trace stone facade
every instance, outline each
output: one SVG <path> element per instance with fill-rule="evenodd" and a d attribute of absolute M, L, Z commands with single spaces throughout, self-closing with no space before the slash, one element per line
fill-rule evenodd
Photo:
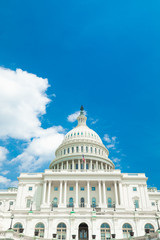
<path fill-rule="evenodd" d="M 57 234 L 57 239 L 64 239 L 68 240 L 72 239 L 72 235 L 76 235 L 76 239 L 87 240 L 91 240 L 94 234 L 97 239 L 105 240 L 111 238 L 111 234 L 116 234 L 116 239 L 125 239 L 131 230 L 136 237 L 145 235 L 145 228 L 150 228 L 150 232 L 154 232 L 158 229 L 159 223 L 160 192 L 155 188 L 147 188 L 147 178 L 144 173 L 123 173 L 119 170 L 116 170 L 113 163 L 108 157 L 109 153 L 103 144 L 99 136 L 92 130 L 86 126 L 86 119 L 82 108 L 78 121 L 78 126 L 69 132 L 62 143 L 56 151 L 56 158 L 51 162 L 50 169 L 46 169 L 43 173 L 21 173 L 18 179 L 19 181 L 18 189 L 10 188 L 6 191 L 0 190 L 0 231 L 6 231 L 10 226 L 11 219 L 11 214 L 14 214 L 12 227 L 18 232 L 20 228 L 24 229 L 23 233 L 29 237 L 33 237 L 37 233 L 41 237 L 48 239 L 52 239 L 52 234 Z"/>

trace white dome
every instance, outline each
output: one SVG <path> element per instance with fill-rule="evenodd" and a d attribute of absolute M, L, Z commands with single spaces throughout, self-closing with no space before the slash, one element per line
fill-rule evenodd
<path fill-rule="evenodd" d="M 96 143 L 102 144 L 102 141 L 96 132 L 91 129 L 86 125 L 86 121 L 87 119 L 85 115 L 84 115 L 82 111 L 77 119 L 78 121 L 78 125 L 73 129 L 67 133 L 63 142 L 63 144 L 69 142 L 69 141 L 78 140 L 84 140 L 98 142 Z"/>
<path fill-rule="evenodd" d="M 79 125 L 67 133 L 63 142 L 64 143 L 66 143 L 73 140 L 77 140 L 79 139 L 95 141 L 95 142 L 103 144 L 102 143 L 102 141 L 96 132 L 91 129 L 87 126 L 82 126 L 80 125 L 79 127 Z"/>
<path fill-rule="evenodd" d="M 56 164 L 61 164 L 61 163 L 65 164 L 65 168 L 66 167 L 71 163 L 69 162 L 74 160 L 77 164 L 80 159 L 81 159 L 83 155 L 85 155 L 86 161 L 89 162 L 93 161 L 93 165 L 96 162 L 102 165 L 104 164 L 107 168 L 108 169 L 114 168 L 114 164 L 112 162 L 108 157 L 109 153 L 98 134 L 93 130 L 89 128 L 86 124 L 87 117 L 84 114 L 83 107 L 81 107 L 81 111 L 80 114 L 77 119 L 78 121 L 78 125 L 66 134 L 66 135 L 62 143 L 57 149 L 55 153 L 56 158 L 54 159 L 50 165 L 50 169 L 58 166 L 60 166 Z"/>

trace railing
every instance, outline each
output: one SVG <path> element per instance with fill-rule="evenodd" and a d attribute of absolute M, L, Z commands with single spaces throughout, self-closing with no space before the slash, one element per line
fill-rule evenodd
<path fill-rule="evenodd" d="M 74 204 L 73 203 L 69 203 L 68 205 L 67 203 L 67 207 L 74 207 Z"/>

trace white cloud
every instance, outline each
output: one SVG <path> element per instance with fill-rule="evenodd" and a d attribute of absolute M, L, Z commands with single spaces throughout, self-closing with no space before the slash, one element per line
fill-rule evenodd
<path fill-rule="evenodd" d="M 12 165 L 13 164 L 18 162 L 19 166 L 18 165 L 19 170 L 30 171 L 34 171 L 40 168 L 47 162 L 48 166 L 51 160 L 53 160 L 56 149 L 62 141 L 64 137 L 64 129 L 60 126 L 53 126 L 47 129 L 42 129 L 41 124 L 40 117 L 46 113 L 46 108 L 47 104 L 51 101 L 46 94 L 46 92 L 49 86 L 48 80 L 22 70 L 18 69 L 15 71 L 8 69 L 0 68 L 0 139 L 4 140 L 7 138 L 9 143 L 10 138 L 21 140 L 25 140 L 27 147 L 22 149 L 22 153 L 15 158 L 11 160 Z M 0 147 L 0 164 L 6 159 L 7 149 Z M 2 176 L 1 178 L 6 186 L 13 183 L 8 179 Z M 8 174 L 7 170 L 0 173 L 3 174 Z M 57 95 L 52 94 L 53 98 Z"/>
<path fill-rule="evenodd" d="M 96 124 L 99 120 L 100 119 L 95 119 L 97 120 L 93 120 L 91 123 L 92 125 Z"/>
<path fill-rule="evenodd" d="M 8 150 L 4 147 L 0 146 L 0 165 L 1 167 L 3 163 L 6 159 L 6 155 L 8 154 Z"/>
<path fill-rule="evenodd" d="M 111 140 L 108 134 L 105 134 L 103 139 L 108 143 L 112 142 L 111 141 Z"/>
<path fill-rule="evenodd" d="M 75 122 L 76 121 L 78 116 L 79 116 L 80 112 L 81 111 L 78 111 L 70 115 L 68 115 L 67 120 L 70 122 Z"/>
<path fill-rule="evenodd" d="M 45 163 L 49 164 L 54 158 L 55 154 L 55 151 L 59 145 L 60 145 L 64 138 L 64 129 L 60 126 L 56 127 L 52 127 L 47 129 L 42 129 L 39 131 L 37 136 L 29 143 L 27 148 L 24 151 L 24 152 L 12 160 L 12 163 L 19 162 L 19 171 L 23 171 L 32 172 L 42 167 Z"/>
<path fill-rule="evenodd" d="M 116 158 L 112 158 L 112 161 L 115 163 L 117 163 L 121 161 L 121 159 L 114 157 Z"/>
<path fill-rule="evenodd" d="M 107 148 L 110 149 L 110 148 L 115 149 L 115 144 L 114 143 L 112 144 L 107 145 Z"/>
<path fill-rule="evenodd" d="M 0 138 L 5 138 L 9 137 L 17 139 L 29 139 L 35 136 L 36 130 L 37 132 L 41 124 L 39 117 L 46 113 L 46 106 L 50 101 L 45 92 L 49 86 L 47 81 L 49 80 L 38 77 L 34 74 L 29 73 L 20 69 L 18 69 L 15 71 L 9 69 L 5 69 L 0 67 L 0 126 Z"/>
<path fill-rule="evenodd" d="M 18 183 L 18 181 L 11 181 L 11 179 L 9 179 L 3 176 L 0 176 L 0 188 L 4 189 L 8 187 L 17 187 Z"/>
<path fill-rule="evenodd" d="M 2 175 L 6 175 L 11 171 L 7 170 L 5 170 L 1 172 Z"/>
<path fill-rule="evenodd" d="M 108 143 L 109 143 L 107 146 L 108 149 L 112 148 L 110 149 L 116 149 L 116 145 L 118 142 L 117 141 L 117 137 L 115 136 L 111 137 L 107 134 L 105 134 L 103 139 Z"/>
<path fill-rule="evenodd" d="M 76 111 L 75 113 L 68 115 L 67 120 L 70 122 L 75 122 L 76 121 L 78 116 L 80 115 L 80 111 Z M 85 110 L 84 112 L 85 116 L 87 113 Z"/>

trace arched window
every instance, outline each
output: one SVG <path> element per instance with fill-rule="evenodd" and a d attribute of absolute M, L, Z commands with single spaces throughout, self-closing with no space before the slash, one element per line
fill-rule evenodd
<path fill-rule="evenodd" d="M 73 198 L 71 196 L 69 199 L 69 207 L 73 207 Z"/>
<path fill-rule="evenodd" d="M 110 198 L 108 198 L 108 208 L 112 208 L 112 199 Z"/>
<path fill-rule="evenodd" d="M 95 208 L 96 206 L 96 198 L 94 196 L 92 199 L 92 207 Z"/>
<path fill-rule="evenodd" d="M 81 205 L 79 206 L 84 207 L 85 205 L 85 199 L 82 197 L 80 201 L 81 203 Z"/>
<path fill-rule="evenodd" d="M 106 240 L 111 239 L 110 227 L 109 224 L 105 223 L 103 223 L 100 228 L 101 234 L 101 240 Z"/>
<path fill-rule="evenodd" d="M 66 238 L 66 225 L 63 223 L 59 223 L 57 227 L 57 239 L 60 240 L 65 240 Z"/>
<path fill-rule="evenodd" d="M 125 223 L 124 225 L 123 223 L 122 230 L 123 234 L 123 238 L 129 238 L 130 236 L 130 232 L 132 232 L 132 227 L 129 223 Z"/>
<path fill-rule="evenodd" d="M 79 148 L 77 146 L 76 148 L 76 152 L 78 152 Z"/>
<path fill-rule="evenodd" d="M 150 231 L 150 233 L 154 233 L 155 231 L 153 225 L 149 223 L 147 223 L 144 228 L 144 230 L 147 229 L 151 230 Z"/>
<path fill-rule="evenodd" d="M 14 223 L 13 229 L 15 232 L 19 232 L 19 229 L 23 228 L 22 224 L 20 223 L 16 223 L 15 225 Z"/>
<path fill-rule="evenodd" d="M 53 207 L 58 207 L 58 198 L 56 196 L 53 200 Z"/>
<path fill-rule="evenodd" d="M 70 149 L 68 147 L 68 155 L 70 153 Z"/>
<path fill-rule="evenodd" d="M 40 237 L 44 237 L 44 232 L 45 228 L 43 223 L 37 223 L 35 227 L 35 233 L 37 233 L 38 231 L 38 236 Z M 35 235 L 36 235 L 37 234 L 35 234 Z"/>

